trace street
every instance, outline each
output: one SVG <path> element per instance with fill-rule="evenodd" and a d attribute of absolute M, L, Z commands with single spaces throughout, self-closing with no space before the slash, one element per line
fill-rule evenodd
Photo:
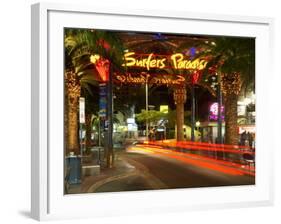
<path fill-rule="evenodd" d="M 245 185 L 251 185 L 255 184 L 255 174 L 243 165 L 231 162 L 214 159 L 194 154 L 177 152 L 160 147 L 138 144 L 140 145 L 131 146 L 127 148 L 126 152 L 120 152 L 117 159 L 126 161 L 130 164 L 135 167 L 136 171 L 130 175 L 104 184 L 95 190 L 95 192 L 109 192 L 145 190 L 158 189 L 169 189 L 180 188 L 224 186 Z"/>

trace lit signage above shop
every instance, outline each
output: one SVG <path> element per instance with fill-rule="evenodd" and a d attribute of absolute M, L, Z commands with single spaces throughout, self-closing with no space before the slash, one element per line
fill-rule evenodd
<path fill-rule="evenodd" d="M 206 66 L 208 62 L 206 60 L 198 58 L 196 59 L 191 60 L 186 58 L 185 57 L 182 53 L 176 53 L 169 56 L 159 55 L 153 53 L 147 54 L 137 54 L 134 52 L 127 52 L 129 53 L 125 53 L 124 58 L 125 62 L 122 66 L 131 67 L 144 67 L 148 71 L 152 68 L 156 68 L 161 69 L 168 68 L 172 67 L 173 69 L 182 70 L 203 70 Z"/>
<path fill-rule="evenodd" d="M 169 109 L 168 105 L 160 105 L 160 112 L 167 113 L 168 113 Z"/>
<path fill-rule="evenodd" d="M 209 111 L 209 119 L 212 120 L 218 120 L 218 103 L 216 102 L 212 104 L 211 105 Z M 223 121 L 224 119 L 224 106 L 221 106 L 221 117 Z"/>

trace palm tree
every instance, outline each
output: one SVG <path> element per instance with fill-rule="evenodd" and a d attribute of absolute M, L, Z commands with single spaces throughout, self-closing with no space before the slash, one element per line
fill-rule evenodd
<path fill-rule="evenodd" d="M 226 37 L 217 37 L 212 40 L 206 42 L 207 50 L 201 55 L 207 56 L 209 59 L 208 67 L 214 69 L 217 76 L 219 88 L 220 88 L 223 94 L 223 100 L 225 108 L 225 144 L 237 144 L 238 142 L 237 105 L 238 97 L 242 90 L 244 91 L 249 88 L 254 89 L 255 69 L 254 70 L 255 58 L 255 40 L 252 38 Z"/>
<path fill-rule="evenodd" d="M 187 94 L 191 94 L 190 98 L 193 104 L 195 103 L 193 97 L 194 99 L 194 90 L 195 86 L 200 87 L 209 92 L 213 96 L 217 93 L 211 88 L 210 84 L 203 81 L 204 80 L 201 76 L 202 72 L 194 71 L 177 71 L 174 69 L 170 68 L 164 70 L 167 74 L 177 74 L 181 76 L 185 77 L 185 81 L 177 85 L 168 86 L 173 92 L 173 96 L 176 107 L 176 124 L 177 132 L 176 141 L 180 141 L 184 140 L 184 136 L 183 127 L 185 120 L 184 121 L 185 114 L 184 109 L 184 105 L 187 99 Z M 195 105 L 192 105 L 190 118 L 191 118 L 190 124 L 192 129 L 193 134 L 191 134 L 191 138 L 194 142 L 195 110 Z M 187 49 L 191 47 L 190 43 L 184 43 L 176 50 L 182 51 Z M 200 75 L 196 81 L 192 79 L 196 73 Z"/>
<path fill-rule="evenodd" d="M 66 153 L 73 152 L 79 155 L 78 126 L 78 120 L 79 98 L 81 94 L 81 85 L 89 82 L 96 85 L 101 80 L 98 74 L 90 60 L 90 56 L 94 54 L 98 54 L 102 57 L 111 61 L 112 66 L 121 68 L 123 53 L 122 44 L 113 32 L 109 32 L 96 30 L 66 29 L 64 41 L 65 43 L 65 88 L 66 108 L 67 116 L 65 116 L 66 120 L 66 131 L 67 135 L 66 148 Z"/>

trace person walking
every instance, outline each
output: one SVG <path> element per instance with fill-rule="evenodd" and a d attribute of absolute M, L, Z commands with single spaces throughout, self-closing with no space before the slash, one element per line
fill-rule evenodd
<path fill-rule="evenodd" d="M 252 133 L 248 132 L 248 139 L 250 148 L 252 149 L 253 145 L 253 137 Z"/>
<path fill-rule="evenodd" d="M 246 142 L 247 136 L 246 131 L 245 131 L 241 134 L 240 139 L 240 143 L 243 147 L 245 144 L 245 140 Z"/>

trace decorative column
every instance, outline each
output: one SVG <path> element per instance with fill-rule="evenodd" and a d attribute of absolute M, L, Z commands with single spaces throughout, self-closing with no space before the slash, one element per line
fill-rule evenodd
<path fill-rule="evenodd" d="M 114 163 L 114 159 L 113 138 L 113 87 L 113 66 L 108 59 L 100 58 L 99 56 L 98 60 L 93 60 L 92 62 L 94 63 L 97 70 L 102 81 L 102 82 L 106 83 L 107 88 L 107 104 L 106 109 L 107 107 L 107 114 L 106 112 L 107 117 L 106 120 L 107 124 L 105 136 L 106 136 L 106 146 L 105 151 L 107 167 L 109 168 L 113 167 Z"/>
<path fill-rule="evenodd" d="M 184 120 L 184 105 L 186 101 L 186 90 L 185 86 L 179 86 L 174 89 L 174 99 L 176 106 L 176 122 L 177 134 L 176 139 L 177 141 L 181 141 L 184 140 L 183 130 Z"/>

